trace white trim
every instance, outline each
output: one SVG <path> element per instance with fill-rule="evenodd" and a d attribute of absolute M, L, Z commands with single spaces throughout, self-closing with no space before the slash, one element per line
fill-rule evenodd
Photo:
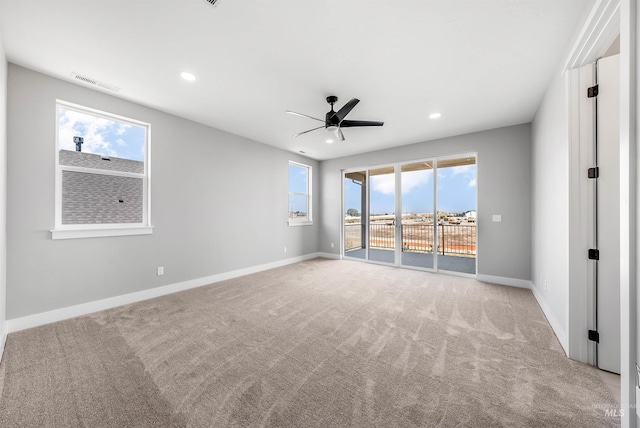
<path fill-rule="evenodd" d="M 313 221 L 297 221 L 289 220 L 288 222 L 288 226 L 306 226 L 313 225 Z"/>
<path fill-rule="evenodd" d="M 82 173 L 102 175 L 117 176 L 127 177 L 132 178 L 145 179 L 145 174 L 113 170 L 109 170 L 94 168 L 82 167 L 66 165 L 60 165 L 60 168 L 64 171 L 77 172 Z"/>
<path fill-rule="evenodd" d="M 476 279 L 481 282 L 493 283 L 494 284 L 510 286 L 520 288 L 531 289 L 532 285 L 531 281 L 527 280 L 513 278 L 494 276 L 481 274 L 477 274 Z"/>
<path fill-rule="evenodd" d="M 581 30 L 564 63 L 563 72 L 568 69 L 575 68 L 594 62 L 609 48 L 620 32 L 620 0 L 598 0 L 592 8 Z"/>
<path fill-rule="evenodd" d="M 0 363 L 2 360 L 3 354 L 6 343 L 6 340 L 8 332 L 8 322 L 6 321 L 1 324 L 0 325 Z"/>
<path fill-rule="evenodd" d="M 638 24 L 640 16 L 636 1 L 630 0 L 623 0 L 621 9 L 620 54 L 621 75 L 620 82 L 620 159 L 621 163 L 620 176 L 620 257 L 621 341 L 621 408 L 624 412 L 621 418 L 622 427 L 637 427 L 637 416 L 639 409 L 635 405 L 637 401 L 636 374 L 638 327 L 637 311 L 638 305 L 637 295 L 638 279 L 638 245 L 640 241 L 638 225 L 639 218 L 638 203 L 639 180 L 638 169 L 639 161 L 637 125 L 638 119 L 638 70 L 637 66 L 638 56 Z"/>
<path fill-rule="evenodd" d="M 127 117 L 103 111 L 82 105 L 73 103 L 58 99 L 56 99 L 56 109 L 57 105 L 61 105 L 68 109 L 74 110 L 80 113 L 89 113 L 96 116 L 109 120 L 115 120 L 123 122 L 127 122 L 137 126 L 146 127 L 150 127 L 149 123 L 141 121 Z"/>
<path fill-rule="evenodd" d="M 334 258 L 335 255 L 324 253 L 313 253 L 307 255 L 295 257 L 265 264 L 194 279 L 109 298 L 58 309 L 50 311 L 12 319 L 6 321 L 6 332 L 11 333 L 96 312 L 166 295 L 219 282 L 303 261 L 320 257 Z"/>
<path fill-rule="evenodd" d="M 339 260 L 343 258 L 338 254 L 322 252 L 319 252 L 314 254 L 315 257 L 326 258 L 328 259 Z"/>
<path fill-rule="evenodd" d="M 568 356 L 568 337 L 566 332 L 563 328 L 561 323 L 557 319 L 554 314 L 550 306 L 543 296 L 538 290 L 535 285 L 530 288 L 540 308 L 545 316 L 556 336 L 566 355 Z"/>
<path fill-rule="evenodd" d="M 138 227 L 128 227 L 124 226 L 112 227 L 105 227 L 100 224 L 100 228 L 88 229 L 83 225 L 86 228 L 80 229 L 55 229 L 50 231 L 52 234 L 52 240 L 86 238 L 105 237 L 118 236 L 141 235 L 148 235 L 153 233 L 153 227 L 142 226 Z"/>
<path fill-rule="evenodd" d="M 151 219 L 151 125 L 145 122 L 83 106 L 56 99 L 55 110 L 56 121 L 55 126 L 55 152 L 54 156 L 55 162 L 55 225 L 52 231 L 52 239 L 67 239 L 92 237 L 152 234 Z M 143 128 L 145 133 L 144 154 L 144 170 L 142 174 L 94 168 L 89 168 L 66 165 L 60 165 L 59 158 L 60 147 L 59 136 L 60 108 L 74 111 L 113 121 L 131 124 Z M 103 175 L 129 177 L 142 179 L 143 183 L 142 208 L 142 222 L 133 225 L 127 224 L 122 225 L 96 224 L 66 225 L 62 224 L 62 171 L 68 171 Z M 82 228 L 86 230 L 82 233 L 74 231 Z"/>
<path fill-rule="evenodd" d="M 298 221 L 289 219 L 288 222 L 289 226 L 306 225 L 313 225 L 312 188 L 312 177 L 313 173 L 312 166 L 308 165 L 298 162 L 289 160 L 288 166 L 292 166 L 291 165 L 303 168 L 306 170 L 306 193 L 294 192 L 288 191 L 288 205 L 287 210 L 289 213 L 289 207 L 290 199 L 291 195 L 305 196 L 307 200 L 307 220 L 298 220 Z"/>
<path fill-rule="evenodd" d="M 438 178 L 439 158 L 435 157 L 432 161 L 433 179 L 432 189 L 433 195 L 433 221 L 432 230 L 433 235 L 432 246 L 434 255 L 433 260 L 433 268 L 434 272 L 439 272 L 438 267 L 439 259 L 438 254 L 440 249 L 439 246 L 440 241 L 438 224 L 439 220 L 438 215 Z M 476 275 L 477 273 L 477 258 L 476 260 Z M 477 254 L 477 242 L 476 244 L 476 256 Z M 476 209 L 478 204 L 476 198 Z M 478 235 L 476 230 L 476 241 Z M 443 241 L 444 239 L 444 229 L 443 231 Z M 476 177 L 478 175 L 476 169 Z"/>

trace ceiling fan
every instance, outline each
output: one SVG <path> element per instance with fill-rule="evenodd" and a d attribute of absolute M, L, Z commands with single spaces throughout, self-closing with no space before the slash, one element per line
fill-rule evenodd
<path fill-rule="evenodd" d="M 338 140 L 343 141 L 345 140 L 341 128 L 352 127 L 379 126 L 383 126 L 384 122 L 355 120 L 345 120 L 346 115 L 360 102 L 356 97 L 352 99 L 336 112 L 333 107 L 338 100 L 338 96 L 329 96 L 325 99 L 331 106 L 331 110 L 325 114 L 325 120 L 320 119 L 304 114 L 287 110 L 286 113 L 308 118 L 322 122 L 324 122 L 324 125 L 293 135 L 296 137 L 318 129 L 325 128 L 330 132 L 334 132 Z"/>

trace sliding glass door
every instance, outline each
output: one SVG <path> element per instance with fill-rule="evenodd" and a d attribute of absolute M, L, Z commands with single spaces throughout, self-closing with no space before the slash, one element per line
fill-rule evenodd
<path fill-rule="evenodd" d="M 436 230 L 438 247 L 437 268 L 440 270 L 472 274 L 476 274 L 476 226 L 476 166 L 475 155 L 437 160 L 437 188 L 438 226 Z"/>
<path fill-rule="evenodd" d="M 476 158 L 474 154 L 455 157 L 431 159 L 345 172 L 343 178 L 344 209 L 343 226 L 343 253 L 345 257 L 420 269 L 476 274 Z"/>
<path fill-rule="evenodd" d="M 369 214 L 368 219 L 369 241 L 369 260 L 387 263 L 395 263 L 396 243 L 396 211 L 395 184 L 396 186 L 395 167 L 387 167 L 369 170 Z"/>
<path fill-rule="evenodd" d="M 367 259 L 367 234 L 365 229 L 367 214 L 367 170 L 348 172 L 344 173 L 343 186 L 344 201 L 343 204 L 344 208 L 343 247 L 343 255 L 350 257 L 361 259 Z"/>
<path fill-rule="evenodd" d="M 401 265 L 434 269 L 434 238 L 435 234 L 434 221 L 434 160 L 414 163 L 401 165 L 400 169 L 401 187 L 401 203 L 402 209 L 401 224 L 402 242 Z"/>

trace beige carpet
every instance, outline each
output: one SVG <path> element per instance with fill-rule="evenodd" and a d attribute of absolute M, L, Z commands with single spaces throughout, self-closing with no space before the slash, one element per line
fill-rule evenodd
<path fill-rule="evenodd" d="M 592 367 L 568 360 L 529 290 L 479 283 L 474 280 L 347 261 L 317 259 L 9 335 L 0 371 L 0 427 L 390 427 L 598 427 L 619 426 L 620 421 L 605 412 L 618 407 Z"/>

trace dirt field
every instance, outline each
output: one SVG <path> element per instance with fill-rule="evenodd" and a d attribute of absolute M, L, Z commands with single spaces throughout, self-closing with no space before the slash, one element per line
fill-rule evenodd
<path fill-rule="evenodd" d="M 475 222 L 468 222 L 463 220 L 460 224 L 449 224 L 445 221 L 437 226 L 437 234 L 438 238 L 437 251 L 441 254 L 475 257 L 477 238 Z M 416 219 L 403 220 L 402 229 L 403 251 L 424 252 L 433 253 L 433 242 L 434 226 L 431 221 L 423 221 Z M 371 248 L 393 248 L 395 244 L 395 238 L 396 228 L 393 222 L 393 216 L 389 218 L 377 218 L 370 224 L 369 236 Z M 345 239 L 346 249 L 362 248 L 362 224 L 354 222 L 345 225 Z"/>

